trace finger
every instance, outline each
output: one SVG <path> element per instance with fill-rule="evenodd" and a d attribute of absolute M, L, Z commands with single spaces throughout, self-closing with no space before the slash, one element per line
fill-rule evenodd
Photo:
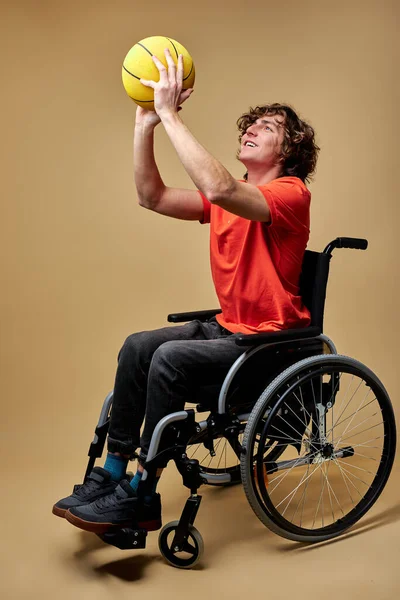
<path fill-rule="evenodd" d="M 182 91 L 179 100 L 179 104 L 180 104 L 186 101 L 191 95 L 193 91 L 193 88 L 189 88 L 189 89 Z"/>
<path fill-rule="evenodd" d="M 178 62 L 177 75 L 176 77 L 178 82 L 181 83 L 183 82 L 183 56 L 181 53 L 178 58 Z"/>
<path fill-rule="evenodd" d="M 150 80 L 140 79 L 140 83 L 141 83 L 147 87 L 151 87 L 151 88 L 155 89 L 156 83 L 156 82 Z"/>
<path fill-rule="evenodd" d="M 153 54 L 152 58 L 160 73 L 160 80 L 161 82 L 165 82 L 168 78 L 167 70 L 163 63 L 155 56 Z"/>
<path fill-rule="evenodd" d="M 168 78 L 171 83 L 175 83 L 176 81 L 176 66 L 173 60 L 169 50 L 167 47 L 164 52 L 166 57 L 167 65 L 168 63 Z"/>

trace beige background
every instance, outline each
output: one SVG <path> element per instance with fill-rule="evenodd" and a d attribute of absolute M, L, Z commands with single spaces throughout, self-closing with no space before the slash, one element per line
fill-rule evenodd
<path fill-rule="evenodd" d="M 400 592 L 399 563 L 400 508 L 398 466 L 376 507 L 344 539 L 308 548 L 284 540 L 266 530 L 251 511 L 241 488 L 222 490 L 203 488 L 203 503 L 196 523 L 205 540 L 205 556 L 197 569 L 187 572 L 171 568 L 159 556 L 156 534 L 150 535 L 147 551 L 131 553 L 104 546 L 95 536 L 83 533 L 51 515 L 52 502 L 67 494 L 84 473 L 87 450 L 103 399 L 113 385 L 117 352 L 129 332 L 165 326 L 168 312 L 217 307 L 209 269 L 208 227 L 158 216 L 138 206 L 132 171 L 132 138 L 135 107 L 122 88 L 120 71 L 123 58 L 133 44 L 150 35 L 169 35 L 185 45 L 194 58 L 197 74 L 195 92 L 180 115 L 197 138 L 238 178 L 245 172 L 235 158 L 237 143 L 236 119 L 252 105 L 276 101 L 290 102 L 315 128 L 322 151 L 313 185 L 311 249 L 320 250 L 336 236 L 366 237 L 371 245 L 367 252 L 336 251 L 332 262 L 325 330 L 342 353 L 354 356 L 372 368 L 383 381 L 399 415 L 398 350 L 398 146 L 398 71 L 396 34 L 399 13 L 397 0 L 329 2 L 314 0 L 246 3 L 234 1 L 168 2 L 3 0 L 0 17 L 2 177 L 1 395 L 2 547 L 0 588 L 3 598 L 167 598 L 240 597 L 308 598 L 314 591 L 328 599 L 393 598 Z M 161 126 L 156 135 L 158 163 L 166 185 L 193 187 Z M 160 485 L 164 504 L 164 522 L 178 517 L 187 494 L 172 464 Z"/>

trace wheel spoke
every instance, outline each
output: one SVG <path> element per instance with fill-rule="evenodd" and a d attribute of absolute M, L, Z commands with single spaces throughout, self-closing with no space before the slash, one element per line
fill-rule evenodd
<path fill-rule="evenodd" d="M 327 474 L 325 474 L 326 480 L 328 486 L 328 490 L 330 489 L 341 511 L 344 516 L 344 511 L 343 511 L 340 503 L 328 479 Z M 329 461 L 328 470 L 331 463 L 331 461 Z M 322 468 L 320 464 L 317 465 L 321 468 L 322 471 Z"/>
<path fill-rule="evenodd" d="M 196 547 L 189 543 L 188 539 L 184 544 L 183 547 L 183 551 L 184 551 L 192 555 L 193 557 L 196 553 Z"/>
<path fill-rule="evenodd" d="M 350 476 L 356 479 L 361 482 L 366 486 L 369 487 L 370 484 L 367 483 L 362 479 L 350 471 L 349 471 L 341 464 L 339 462 L 340 459 L 335 459 L 340 465 L 342 470 Z M 347 462 L 346 465 L 347 467 Z"/>
<path fill-rule="evenodd" d="M 318 512 L 318 510 L 321 504 L 321 499 L 322 501 L 322 509 L 323 507 L 323 494 L 325 486 L 326 478 L 326 476 L 324 480 L 322 467 L 318 462 L 318 466 L 320 467 L 320 473 L 321 485 L 322 487 L 317 506 L 312 527 L 313 529 Z M 322 515 L 322 528 L 323 526 L 323 513 L 321 513 Z"/>
<path fill-rule="evenodd" d="M 298 459 L 294 459 L 294 463 L 288 470 L 284 470 L 281 475 L 279 475 L 271 479 L 271 483 L 280 480 L 278 484 L 269 492 L 271 494 L 286 477 L 290 474 L 293 469 L 299 465 L 303 457 L 299 456 Z M 315 454 L 310 456 L 310 458 L 315 455 Z M 310 463 L 312 462 L 310 459 Z"/>
<path fill-rule="evenodd" d="M 303 490 L 302 494 L 296 508 L 295 512 L 292 517 L 291 521 L 292 523 L 296 515 L 301 502 L 304 497 L 305 493 L 307 489 L 307 485 Z M 308 464 L 307 467 L 307 471 L 303 474 L 302 478 L 303 479 L 299 482 L 302 483 L 302 480 L 306 478 L 309 472 L 310 466 L 310 464 Z"/>
<path fill-rule="evenodd" d="M 350 496 L 351 500 L 353 504 L 355 503 L 352 497 L 346 482 L 346 478 L 347 480 L 354 488 L 357 492 L 361 499 L 363 497 L 359 490 L 351 480 L 343 468 L 335 458 L 334 462 L 338 467 L 340 471 L 344 481 L 345 481 L 346 487 Z"/>
<path fill-rule="evenodd" d="M 306 479 L 302 479 L 300 483 L 296 486 L 294 490 L 285 496 L 276 506 L 277 509 L 289 496 L 297 491 L 303 483 L 304 483 L 314 474 L 315 470 L 315 468 L 313 471 Z"/>
<path fill-rule="evenodd" d="M 349 461 L 350 462 L 345 462 L 346 466 L 357 469 L 358 470 L 363 471 L 373 476 L 375 475 L 375 474 L 368 470 L 358 466 Z M 338 458 L 338 460 L 343 460 L 339 458 Z"/>
<path fill-rule="evenodd" d="M 366 418 L 362 421 L 356 425 L 351 428 L 352 429 L 347 430 L 347 434 L 348 434 L 355 429 L 356 429 L 368 421 L 377 416 L 378 413 L 373 413 L 372 415 Z M 339 442 L 340 444 L 341 439 L 340 437 Z M 341 435 L 343 436 L 345 432 Z"/>
<path fill-rule="evenodd" d="M 339 425 L 343 423 L 354 415 L 356 413 L 352 413 L 352 414 L 348 416 L 340 421 L 334 424 L 334 427 L 338 427 Z M 377 400 L 374 397 L 373 399 L 360 409 L 358 412 L 365 409 L 366 408 L 372 403 Z M 327 435 L 332 431 L 333 427 L 332 425 L 332 427 L 327 433 Z"/>
<path fill-rule="evenodd" d="M 366 455 L 365 455 L 360 452 L 355 452 L 355 456 L 360 456 L 367 459 L 372 460 L 375 462 L 379 462 L 376 458 Z"/>
<path fill-rule="evenodd" d="M 343 410 L 340 414 L 338 418 L 338 421 L 344 413 L 348 406 L 352 400 L 354 396 L 357 392 L 362 383 L 362 381 L 361 380 L 358 387 L 350 398 L 348 402 Z M 347 389 L 346 394 L 347 396 L 347 392 L 351 386 L 351 384 L 354 378 L 354 376 L 353 376 L 350 382 L 348 390 Z M 336 425 L 335 423 L 334 427 Z M 342 406 L 343 402 L 341 405 Z M 343 401 L 344 403 L 344 400 Z"/>
<path fill-rule="evenodd" d="M 340 439 L 339 440 L 339 444 L 343 437 L 348 431 L 349 428 L 355 417 L 358 413 L 361 407 L 365 400 L 365 398 L 368 397 L 369 394 L 371 390 L 369 389 L 366 396 L 362 400 L 359 406 L 353 415 L 350 421 L 345 428 Z"/>
<path fill-rule="evenodd" d="M 374 428 L 378 426 L 382 426 L 382 423 L 378 423 L 360 432 L 354 434 L 354 437 L 359 435 Z M 343 442 L 352 437 L 353 436 L 350 436 L 345 438 L 341 437 L 339 441 L 337 442 L 335 446 L 335 451 L 337 448 L 337 446 L 339 442 Z"/>
<path fill-rule="evenodd" d="M 332 514 L 332 521 L 335 522 L 335 518 L 331 495 L 330 488 L 332 486 L 328 485 L 327 490 L 328 488 L 328 494 L 331 508 Z M 329 461 L 328 466 L 325 471 L 326 477 L 328 477 L 328 473 L 330 465 L 331 465 L 331 461 Z"/>
<path fill-rule="evenodd" d="M 303 423 L 303 422 L 297 414 L 290 406 L 289 404 L 285 403 L 285 405 L 288 409 L 292 410 L 291 411 L 301 423 L 301 424 L 305 426 L 305 430 L 307 427 L 307 423 Z M 302 434 L 302 436 L 293 426 L 292 428 L 300 435 L 301 435 L 301 438 L 299 441 L 301 442 L 304 434 Z M 310 443 L 311 447 L 313 444 Z"/>
<path fill-rule="evenodd" d="M 219 460 L 217 465 L 217 469 L 219 469 L 219 465 L 220 465 L 223 454 L 224 451 L 222 451 L 220 455 Z M 225 449 L 226 452 L 226 440 L 224 443 Z M 225 464 L 225 471 L 226 469 L 226 462 Z"/>
<path fill-rule="evenodd" d="M 307 482 L 305 488 L 303 505 L 302 506 L 302 510 L 300 518 L 300 527 L 301 527 L 304 511 L 305 502 L 307 493 L 308 486 L 310 481 L 310 480 L 307 476 Z M 313 473 L 316 469 L 316 466 L 314 466 Z"/>
<path fill-rule="evenodd" d="M 374 446 L 368 445 L 370 441 L 375 441 L 379 439 L 382 439 L 386 436 L 379 436 L 358 444 L 352 444 L 352 446 L 353 448 L 360 447 L 377 449 L 382 450 L 382 447 L 380 446 Z"/>

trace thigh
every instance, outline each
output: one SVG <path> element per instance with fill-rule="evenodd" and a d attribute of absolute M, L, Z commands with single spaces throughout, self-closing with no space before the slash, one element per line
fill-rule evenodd
<path fill-rule="evenodd" d="M 161 345 L 154 356 L 152 366 L 157 370 L 161 363 L 167 363 L 171 365 L 184 377 L 191 387 L 221 383 L 235 360 L 244 352 L 245 348 L 238 346 L 235 342 L 235 335 L 221 336 L 211 339 L 175 340 L 171 340 Z"/>
<path fill-rule="evenodd" d="M 120 364 L 132 365 L 138 361 L 144 366 L 149 366 L 153 356 L 156 351 L 165 344 L 174 341 L 180 341 L 184 343 L 190 340 L 202 341 L 214 339 L 221 336 L 221 326 L 214 318 L 209 321 L 203 322 L 198 320 L 194 320 L 184 325 L 179 325 L 171 327 L 163 327 L 156 329 L 134 333 L 128 336 L 118 355 L 118 360 Z"/>

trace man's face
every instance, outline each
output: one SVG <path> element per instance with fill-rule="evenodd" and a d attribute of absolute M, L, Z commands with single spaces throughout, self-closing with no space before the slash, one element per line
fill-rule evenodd
<path fill-rule="evenodd" d="M 277 114 L 275 115 L 265 115 L 249 126 L 242 138 L 240 151 L 238 157 L 241 162 L 248 168 L 252 166 L 274 167 L 278 162 L 281 147 L 284 137 L 284 126 L 285 118 Z"/>

